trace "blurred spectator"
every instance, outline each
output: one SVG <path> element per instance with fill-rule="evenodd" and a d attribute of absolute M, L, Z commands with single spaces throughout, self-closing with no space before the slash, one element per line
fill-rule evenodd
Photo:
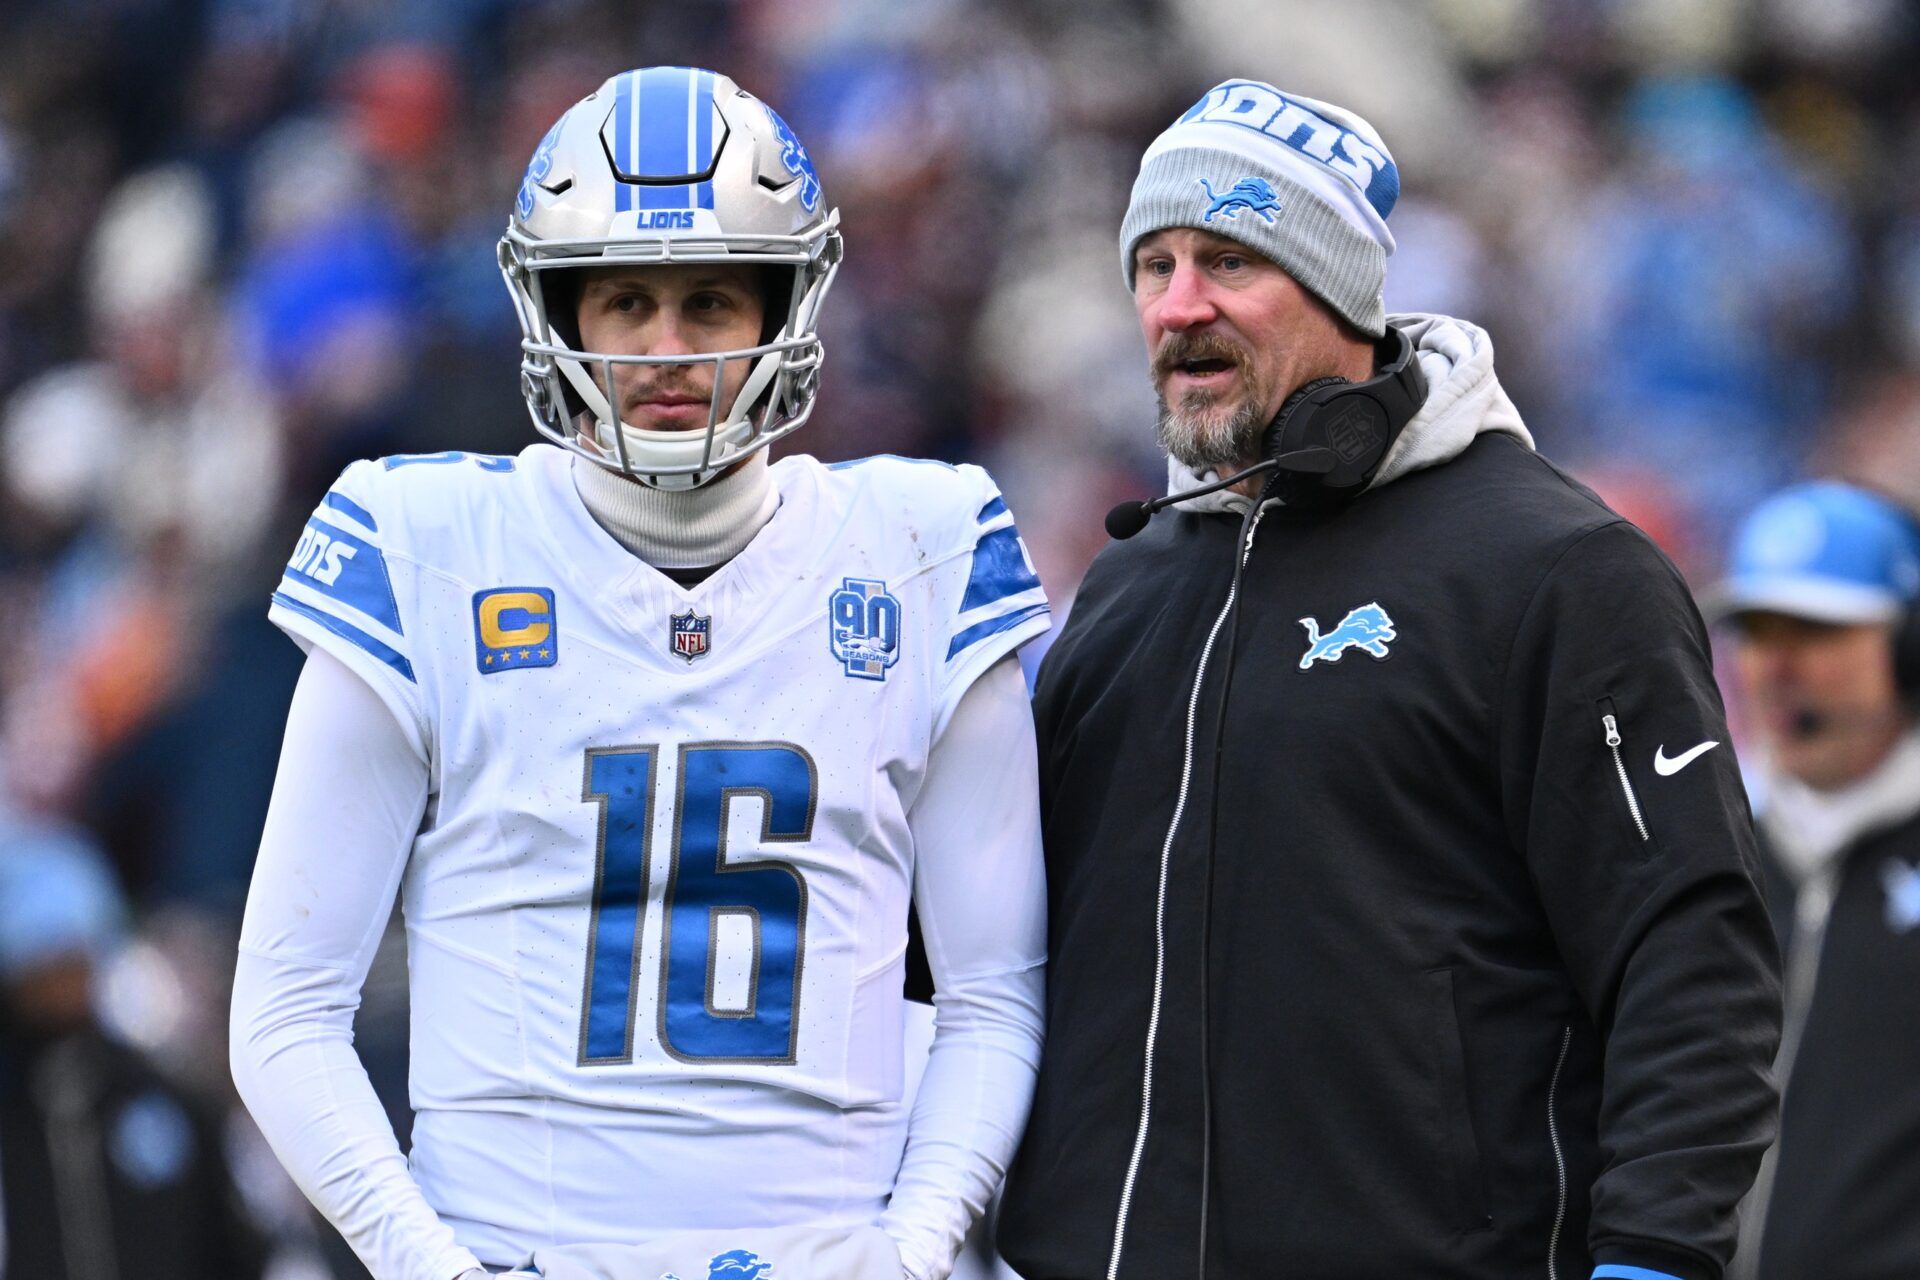
<path fill-rule="evenodd" d="M 1726 579 L 1706 600 L 1734 629 L 1739 692 L 1754 723 L 1757 751 L 1749 758 L 1761 796 L 1758 817 L 1770 903 L 1785 956 L 1786 1025 L 1775 1070 L 1784 1094 L 1780 1135 L 1745 1206 L 1734 1274 L 1744 1280 L 1851 1280 L 1920 1274 L 1920 1227 L 1911 1210 L 1920 1200 L 1920 1044 L 1910 1032 L 1920 1017 L 1920 633 L 1920 621 L 1906 619 L 1905 663 L 1896 665 L 1894 637 L 1920 597 L 1920 529 L 1909 514 L 1863 489 L 1825 482 L 1792 487 L 1761 505 L 1740 528 Z"/>
<path fill-rule="evenodd" d="M 10 1274 L 52 1280 L 112 1276 L 252 1279 L 261 1275 L 266 1250 L 229 1173 L 219 1123 L 132 1052 L 105 1036 L 93 1011 L 92 985 L 99 962 L 121 936 L 124 912 L 109 870 L 96 852 L 74 833 L 0 814 L 0 1207 L 0 1239 Z"/>
<path fill-rule="evenodd" d="M 1862 381 L 1855 394 L 1837 409 L 1816 456 L 1826 469 L 1844 475 L 1870 479 L 1875 486 L 1913 510 L 1920 510 L 1920 361 L 1910 366 L 1887 369 Z"/>
<path fill-rule="evenodd" d="M 1839 328 L 1854 299 L 1853 248 L 1837 211 L 1766 135 L 1749 95 L 1729 81 L 1704 78 L 1649 82 L 1631 92 L 1621 119 L 1633 163 L 1588 196 L 1545 274 L 1580 356 L 1557 379 L 1562 420 L 1591 425 L 1580 457 L 1624 456 L 1683 478 L 1688 498 L 1717 524 L 1791 473 L 1805 449 L 1795 443 L 1814 422 L 1828 388 Z"/>
<path fill-rule="evenodd" d="M 45 373 L 12 396 L 0 422 L 0 484 L 15 505 L 12 520 L 35 530 L 37 612 L 11 628 L 16 660 L 0 681 L 18 695 L 2 728 L 16 763 L 15 784 L 46 806 L 71 805 L 83 787 L 86 768 L 145 721 L 192 669 L 186 659 L 209 604 L 220 599 L 227 574 L 250 555 L 279 497 L 280 443 L 277 417 L 264 390 L 234 366 L 212 290 L 213 212 L 205 190 L 191 169 L 167 168 L 135 176 L 116 189 L 92 235 L 83 280 L 94 356 Z"/>
<path fill-rule="evenodd" d="M 309 119 L 282 124 L 262 141 L 250 175 L 251 247 L 234 286 L 235 335 L 247 344 L 249 362 L 272 386 L 287 417 L 286 428 L 303 486 L 323 485 L 347 460 L 383 451 L 402 411 L 397 396 L 405 380 L 410 336 L 410 282 L 404 238 L 391 209 L 377 194 L 367 159 L 343 127 L 329 120 Z"/>

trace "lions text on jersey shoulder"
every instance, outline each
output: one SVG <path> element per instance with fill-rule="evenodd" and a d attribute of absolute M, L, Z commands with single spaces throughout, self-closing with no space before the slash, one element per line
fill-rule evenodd
<path fill-rule="evenodd" d="M 725 1187 L 718 1213 L 763 1201 L 792 1221 L 869 1220 L 891 1190 L 907 1123 L 902 1096 L 901 961 L 914 858 L 906 817 L 936 735 L 974 678 L 1047 626 L 1047 603 L 1007 509 L 983 470 L 887 458 L 833 466 L 794 456 L 772 467 L 781 506 L 746 551 L 688 590 L 629 555 L 592 520 L 571 483 L 566 452 L 540 444 L 511 459 L 446 453 L 354 463 L 315 510 L 275 595 L 270 617 L 302 644 L 334 654 L 378 690 L 430 763 L 435 795 L 402 881 L 412 1001 L 413 1174 L 441 1215 L 475 1245 L 543 1236 L 558 1204 L 575 1239 L 615 1238 L 643 1187 Z"/>

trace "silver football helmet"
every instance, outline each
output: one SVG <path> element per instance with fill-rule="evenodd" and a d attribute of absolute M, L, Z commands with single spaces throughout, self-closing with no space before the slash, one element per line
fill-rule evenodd
<path fill-rule="evenodd" d="M 828 210 L 809 155 L 778 114 L 723 75 L 695 68 L 653 67 L 617 74 L 564 114 L 541 141 L 530 162 L 498 253 L 522 331 L 521 385 L 534 425 L 547 438 L 601 465 L 659 488 L 687 489 L 707 483 L 734 463 L 805 424 L 814 406 L 822 357 L 817 318 L 842 254 L 838 210 Z M 758 346 L 695 355 L 633 356 L 581 350 L 575 318 L 550 272 L 614 264 L 712 263 L 770 264 L 791 288 L 768 297 L 768 331 Z M 637 429 L 617 412 L 613 367 L 623 364 L 714 365 L 714 385 L 706 429 L 680 432 Z M 722 376 L 730 359 L 751 361 L 744 387 L 725 405 Z"/>

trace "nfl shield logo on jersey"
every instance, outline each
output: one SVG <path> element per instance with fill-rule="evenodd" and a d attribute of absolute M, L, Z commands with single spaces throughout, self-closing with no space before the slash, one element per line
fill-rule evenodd
<path fill-rule="evenodd" d="M 697 615 L 690 606 L 684 614 L 670 616 L 672 652 L 690 662 L 709 652 L 711 620 L 710 616 Z"/>

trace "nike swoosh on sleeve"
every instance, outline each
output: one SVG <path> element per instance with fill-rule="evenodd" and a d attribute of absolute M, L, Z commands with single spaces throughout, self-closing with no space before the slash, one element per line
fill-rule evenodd
<path fill-rule="evenodd" d="M 1718 741 L 1710 740 L 1693 747 L 1675 757 L 1670 758 L 1665 755 L 1663 743 L 1656 751 L 1654 766 L 1656 773 L 1662 776 L 1670 776 L 1682 770 L 1695 759 L 1719 745 Z"/>

